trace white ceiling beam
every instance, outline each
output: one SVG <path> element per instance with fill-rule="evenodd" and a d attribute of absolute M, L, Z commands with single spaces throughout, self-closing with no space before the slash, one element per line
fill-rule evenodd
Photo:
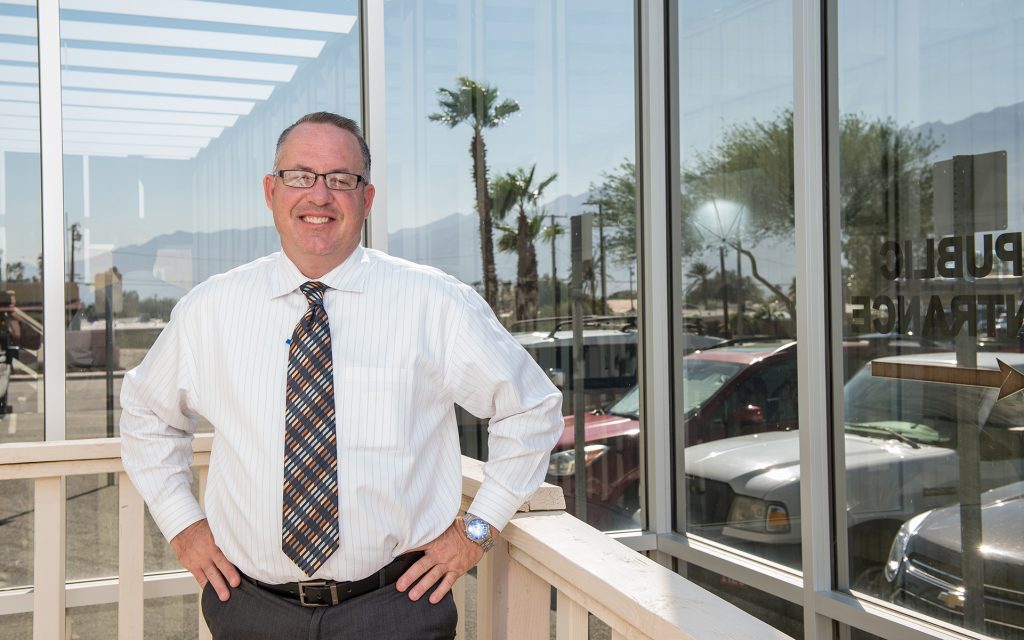
<path fill-rule="evenodd" d="M 62 94 L 64 105 L 158 110 L 245 115 L 252 110 L 254 103 L 250 101 L 240 101 L 140 94 L 91 91 L 72 89 L 65 89 Z"/>
<path fill-rule="evenodd" d="M 61 40 L 143 45 L 247 53 L 268 54 L 316 59 L 326 44 L 324 40 L 271 36 L 182 28 L 157 27 L 61 19 Z M 6 16 L 0 24 L 0 35 L 36 38 L 37 34 L 36 19 L 28 17 Z"/>
<path fill-rule="evenodd" d="M 0 115 L 5 116 L 34 116 L 38 118 L 39 112 L 38 99 L 34 102 L 17 102 L 6 100 L 0 100 Z M 5 98 L 7 96 L 1 95 L 0 96 Z"/>
<path fill-rule="evenodd" d="M 61 20 L 61 41 L 82 41 L 182 48 L 256 54 L 266 54 L 306 58 L 315 58 L 319 56 L 325 44 L 324 40 L 317 40 L 200 30 L 192 28 L 178 28 L 158 27 Z"/>
<path fill-rule="evenodd" d="M 158 72 L 171 74 L 208 76 L 239 79 L 258 80 L 272 82 L 290 82 L 296 69 L 296 65 L 209 57 L 144 53 L 127 53 L 119 51 L 62 47 L 62 67 L 87 67 L 136 71 Z"/>
<path fill-rule="evenodd" d="M 137 92 L 257 100 L 267 100 L 274 89 L 274 85 L 268 84 L 175 78 L 125 73 L 109 73 L 69 70 L 63 70 L 62 75 L 62 86 L 75 88 L 121 90 L 128 87 Z M 21 83 L 36 86 L 38 82 L 38 71 L 32 67 L 0 64 L 0 83 Z"/>
<path fill-rule="evenodd" d="M 175 75 L 192 75 L 271 82 L 290 82 L 297 67 L 293 64 L 288 64 L 196 56 L 138 53 L 97 49 L 74 48 L 65 46 L 61 50 L 62 68 L 73 67 L 86 67 L 134 71 L 157 72 Z M 33 45 L 0 42 L 0 61 L 26 62 L 37 63 L 37 47 Z"/>
<path fill-rule="evenodd" d="M 64 154 L 97 156 L 95 155 L 120 155 L 149 156 L 156 155 L 182 157 L 193 157 L 199 152 L 199 148 L 182 147 L 159 145 L 139 145 L 103 143 L 65 143 L 64 148 Z"/>
<path fill-rule="evenodd" d="M 63 131 L 68 132 L 87 132 L 101 134 L 111 133 L 167 136 L 178 137 L 217 138 L 223 131 L 224 127 L 147 123 L 140 123 L 117 121 L 78 120 L 65 118 L 63 122 Z M 30 130 L 37 131 L 39 126 L 39 117 L 21 116 L 4 116 L 2 122 L 5 128 Z"/>
<path fill-rule="evenodd" d="M 132 145 L 148 145 L 199 148 L 205 148 L 211 139 L 204 137 L 169 136 L 143 134 L 82 132 L 65 130 L 63 138 L 65 144 L 72 143 L 102 143 Z"/>
<path fill-rule="evenodd" d="M 177 78 L 131 74 L 111 73 L 65 70 L 62 75 L 62 86 L 78 88 L 121 90 L 127 87 L 134 91 L 149 93 L 255 100 L 267 100 L 274 90 L 275 85 Z"/>
<path fill-rule="evenodd" d="M 90 107 L 67 105 L 63 109 L 63 115 L 66 120 L 94 120 L 103 121 L 170 124 L 230 127 L 237 121 L 238 115 L 200 113 L 177 111 L 160 111 L 136 109 Z M 0 102 L 0 113 L 4 113 L 4 104 Z"/>
<path fill-rule="evenodd" d="M 355 16 L 349 15 L 264 7 L 189 0 L 163 0 L 159 2 L 139 2 L 135 0 L 61 0 L 61 11 L 73 10 L 150 17 L 256 26 L 280 29 L 284 28 L 331 33 L 349 33 L 355 22 Z"/>
<path fill-rule="evenodd" d="M 38 85 L 38 72 L 37 68 L 29 66 L 20 66 L 0 64 L 0 82 L 9 83 L 21 83 L 25 84 Z"/>

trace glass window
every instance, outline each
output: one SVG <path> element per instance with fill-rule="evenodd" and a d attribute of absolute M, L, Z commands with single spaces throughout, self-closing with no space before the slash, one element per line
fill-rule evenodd
<path fill-rule="evenodd" d="M 388 156 L 388 252 L 440 268 L 476 288 L 506 325 L 564 393 L 566 433 L 556 448 L 548 479 L 566 489 L 569 509 L 601 529 L 633 528 L 639 525 L 639 421 L 635 408 L 627 419 L 610 417 L 610 407 L 637 385 L 636 227 L 634 6 L 620 0 L 549 2 L 541 0 L 476 0 L 472 2 L 391 0 L 385 4 Z M 486 424 L 459 409 L 460 440 L 464 454 L 486 459 Z M 590 258 L 572 259 L 571 218 L 589 213 Z M 575 419 L 584 423 L 585 464 L 576 465 Z M 574 497 L 577 472 L 592 478 L 579 508 Z M 575 348 L 571 320 L 574 314 L 585 318 Z M 582 367 L 573 363 L 582 350 Z"/>
<path fill-rule="evenodd" d="M 202 5 L 192 3 L 186 12 L 151 6 L 120 7 L 117 12 L 92 12 L 77 4 L 62 7 L 61 18 L 67 272 L 69 296 L 67 319 L 67 431 L 70 438 L 116 435 L 121 373 L 139 363 L 167 320 L 174 303 L 193 286 L 215 274 L 278 249 L 277 238 L 259 180 L 271 167 L 274 144 L 281 130 L 304 113 L 325 109 L 360 118 L 360 66 L 356 2 L 239 2 Z"/>
<path fill-rule="evenodd" d="M 35 3 L 26 6 L 0 3 L 0 92 L 0 442 L 43 440 L 43 362 L 42 337 L 43 301 L 42 278 L 42 237 L 37 30 Z"/>
<path fill-rule="evenodd" d="M 42 330 L 43 308 L 42 273 L 42 231 L 37 26 L 35 3 L 17 5 L 0 3 L 0 443 L 43 440 L 43 369 Z M 0 541 L 0 589 L 24 589 L 33 583 L 34 492 L 32 480 L 0 481 Z M 7 637 L 27 637 L 31 632 L 31 613 L 0 616 L 0 635 Z"/>
<path fill-rule="evenodd" d="M 751 587 L 729 577 L 692 564 L 681 564 L 680 569 L 687 579 L 751 615 L 769 624 L 793 638 L 804 638 L 803 609 L 800 605 L 784 600 L 773 594 Z"/>
<path fill-rule="evenodd" d="M 138 365 L 164 326 L 175 303 L 195 285 L 214 275 L 279 249 L 271 215 L 264 202 L 261 179 L 272 168 L 274 148 L 279 132 L 303 114 L 324 109 L 361 120 L 359 27 L 356 1 L 256 2 L 240 1 L 162 6 L 151 3 L 122 3 L 114 10 L 90 11 L 87 4 L 63 2 L 60 14 L 63 99 L 64 200 L 67 291 L 67 438 L 89 438 L 117 435 L 120 383 L 125 371 Z M 117 484 L 106 475 L 68 480 L 68 577 L 77 579 L 115 575 Z M 172 553 L 147 516 L 147 571 L 177 568 Z M 8 154 L 8 177 L 15 165 Z"/>
<path fill-rule="evenodd" d="M 872 345 L 871 366 L 846 375 L 840 502 L 844 501 L 850 587 L 991 637 L 1018 638 L 1024 625 L 1024 602 L 1020 597 L 1024 569 L 1018 550 L 1024 487 L 1024 399 L 1020 393 L 1022 305 L 1021 237 L 1024 227 L 1021 119 L 1024 112 L 1024 83 L 1018 70 L 1024 57 L 1019 28 L 1024 7 L 1012 1 L 907 3 L 880 1 L 838 3 L 839 180 L 844 312 L 842 323 L 845 339 Z"/>
<path fill-rule="evenodd" d="M 677 365 L 682 377 L 683 425 L 675 425 L 676 461 L 686 461 L 676 469 L 679 506 L 676 515 L 678 528 L 792 567 L 800 565 L 799 496 L 799 456 L 796 378 L 793 148 L 792 5 L 788 0 L 709 2 L 678 1 L 678 69 L 680 209 L 675 218 L 680 226 L 684 357 Z"/>

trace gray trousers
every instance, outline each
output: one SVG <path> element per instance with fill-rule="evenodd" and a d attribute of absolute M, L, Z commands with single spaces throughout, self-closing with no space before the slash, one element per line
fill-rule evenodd
<path fill-rule="evenodd" d="M 330 607 L 303 607 L 296 601 L 268 592 L 242 579 L 240 587 L 232 588 L 228 602 L 221 602 L 209 584 L 204 588 L 201 598 L 202 612 L 215 640 L 321 640 L 453 640 L 458 615 L 451 593 L 436 605 L 429 604 L 428 598 L 430 591 L 417 602 L 410 601 L 407 593 L 400 593 L 393 584 Z"/>

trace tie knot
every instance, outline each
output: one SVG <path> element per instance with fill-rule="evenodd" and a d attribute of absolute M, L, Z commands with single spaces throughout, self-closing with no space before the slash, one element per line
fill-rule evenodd
<path fill-rule="evenodd" d="M 322 305 L 323 301 L 323 295 L 328 287 L 321 282 L 315 281 L 309 281 L 301 285 L 300 284 L 300 289 L 307 299 L 308 303 L 311 305 L 318 304 Z"/>

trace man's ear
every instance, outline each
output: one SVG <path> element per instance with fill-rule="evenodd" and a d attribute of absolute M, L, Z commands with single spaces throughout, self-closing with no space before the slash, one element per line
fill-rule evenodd
<path fill-rule="evenodd" d="M 373 184 L 367 184 L 364 190 L 363 196 L 364 202 L 364 219 L 369 217 L 375 195 L 375 188 Z"/>
<path fill-rule="evenodd" d="M 265 196 L 265 200 L 267 207 L 272 209 L 273 194 L 276 184 L 276 176 L 273 174 L 266 174 L 263 179 L 263 188 Z"/>

